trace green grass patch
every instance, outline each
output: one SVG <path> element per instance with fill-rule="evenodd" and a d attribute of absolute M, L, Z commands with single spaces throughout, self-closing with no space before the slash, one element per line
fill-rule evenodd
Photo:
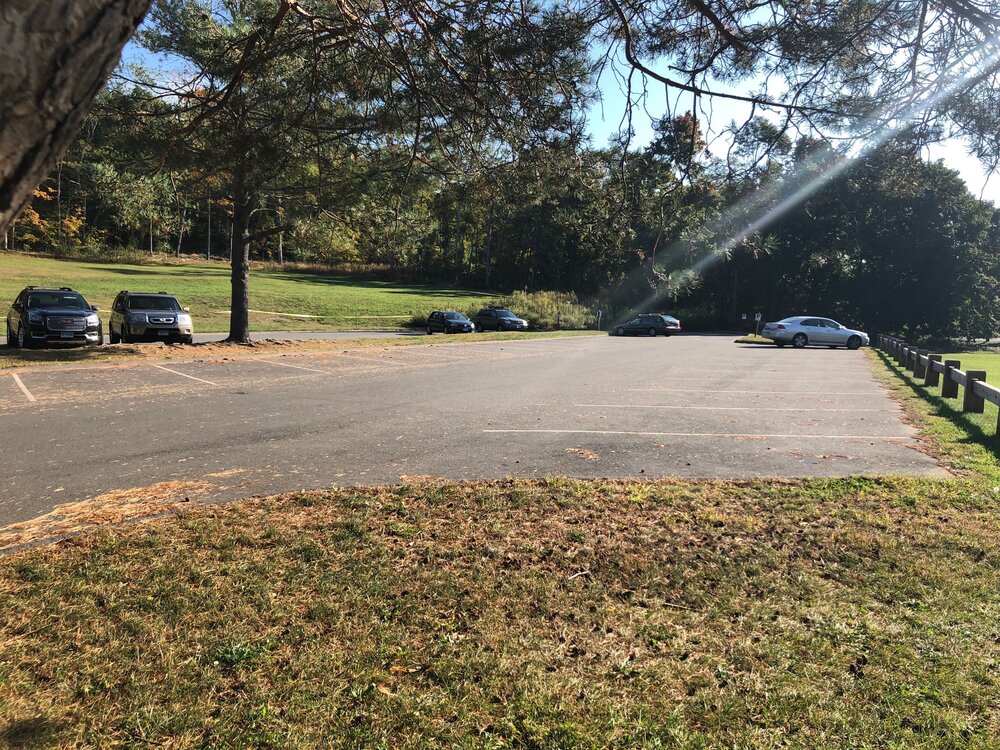
<path fill-rule="evenodd" d="M 484 292 L 430 284 L 408 284 L 302 271 L 253 270 L 250 279 L 250 308 L 260 312 L 250 313 L 251 329 L 255 331 L 396 328 L 435 309 L 455 309 L 463 311 L 486 303 L 493 296 Z M 165 291 L 176 295 L 182 304 L 191 308 L 197 332 L 228 331 L 231 291 L 229 265 L 221 262 L 181 262 L 163 265 L 138 265 L 60 260 L 21 255 L 0 255 L 0 299 L 6 305 L 27 285 L 72 287 L 83 294 L 91 304 L 99 305 L 106 324 L 113 299 L 120 290 Z M 312 316 L 296 318 L 272 313 Z"/>
<path fill-rule="evenodd" d="M 998 408 L 987 402 L 983 414 L 966 413 L 962 412 L 962 388 L 957 399 L 941 398 L 941 386 L 928 387 L 882 352 L 870 349 L 872 358 L 884 366 L 882 381 L 899 399 L 914 422 L 920 426 L 922 434 L 933 452 L 958 471 L 978 475 L 985 481 L 1000 483 L 1000 470 L 997 465 L 1000 454 L 1000 441 L 997 437 Z M 987 370 L 987 382 L 1000 383 L 1000 355 L 981 353 L 944 354 L 946 359 L 959 359 L 962 369 Z"/>
<path fill-rule="evenodd" d="M 587 482 L 564 479 L 318 491 L 215 507 L 110 530 L 0 560 L 0 737 L 32 737 L 37 746 L 161 745 L 177 748 L 213 747 L 766 748 L 995 748 L 1000 740 L 996 624 L 1000 619 L 1000 526 L 995 489 L 970 480 L 854 479 L 801 482 Z"/>
<path fill-rule="evenodd" d="M 765 338 L 764 337 L 752 334 L 749 334 L 735 339 L 735 343 L 746 344 L 774 345 L 773 340 Z"/>

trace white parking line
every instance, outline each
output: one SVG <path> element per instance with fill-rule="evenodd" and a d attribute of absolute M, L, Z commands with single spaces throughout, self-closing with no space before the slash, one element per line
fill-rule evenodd
<path fill-rule="evenodd" d="M 778 391 L 745 390 L 701 389 L 676 389 L 654 388 L 627 388 L 626 391 L 635 392 L 680 393 L 702 393 L 707 395 L 718 393 L 730 393 L 746 395 L 780 395 L 784 396 L 795 395 L 847 395 L 876 396 L 883 397 L 883 393 L 879 391 L 853 391 L 849 392 L 827 391 L 792 391 L 788 390 Z"/>
<path fill-rule="evenodd" d="M 695 433 L 673 432 L 594 430 L 560 429 L 484 429 L 482 433 L 507 434 L 566 434 L 611 435 L 660 437 L 687 437 L 755 439 L 767 438 L 780 439 L 813 439 L 836 440 L 904 440 L 909 441 L 913 439 L 909 436 L 860 435 L 781 434 L 743 433 Z"/>
<path fill-rule="evenodd" d="M 383 359 L 379 358 L 341 352 L 332 352 L 334 356 L 342 357 L 375 364 L 390 365 L 397 365 L 405 368 L 409 363 L 394 360 L 390 358 Z"/>
<path fill-rule="evenodd" d="M 761 378 L 749 373 L 739 373 L 742 379 L 747 385 L 748 391 L 752 389 L 753 384 L 758 383 L 781 383 L 791 385 L 799 384 L 799 381 L 791 381 L 786 378 Z M 672 381 L 696 381 L 709 383 L 730 380 L 735 376 L 727 376 L 715 377 L 714 374 L 700 377 L 678 377 L 663 373 Z M 806 385 L 825 383 L 843 383 L 846 378 L 830 379 L 809 378 L 802 379 L 801 384 Z"/>
<path fill-rule="evenodd" d="M 184 373 L 164 366 L 153 364 L 152 366 L 165 371 L 200 382 L 215 386 L 219 384 L 190 375 Z"/>
<path fill-rule="evenodd" d="M 578 404 L 573 407 L 596 408 L 652 409 L 675 410 L 700 410 L 772 412 L 885 412 L 890 410 L 884 409 L 818 408 L 808 407 L 739 407 L 684 405 L 650 405 L 628 404 Z"/>
<path fill-rule="evenodd" d="M 11 372 L 11 375 L 15 382 L 26 397 L 28 401 L 33 403 L 37 401 L 36 397 L 31 393 L 21 380 L 17 374 Z"/>
<path fill-rule="evenodd" d="M 251 361 L 253 361 L 302 370 L 323 374 L 334 374 L 330 371 L 324 370 L 285 363 L 283 362 L 278 362 L 267 359 L 256 359 Z"/>
<path fill-rule="evenodd" d="M 441 347 L 446 345 L 430 345 L 435 347 L 433 351 L 414 351 L 419 348 L 423 349 L 425 345 L 417 345 L 413 346 L 400 347 L 400 354 L 404 353 L 435 358 L 449 362 L 473 362 L 478 361 L 474 356 L 470 357 L 465 354 L 458 351 L 441 352 Z"/>

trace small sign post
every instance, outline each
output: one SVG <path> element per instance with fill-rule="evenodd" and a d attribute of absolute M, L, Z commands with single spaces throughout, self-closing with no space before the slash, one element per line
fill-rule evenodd
<path fill-rule="evenodd" d="M 754 317 L 755 321 L 755 335 L 759 336 L 760 323 L 762 319 L 762 312 L 756 312 Z"/>

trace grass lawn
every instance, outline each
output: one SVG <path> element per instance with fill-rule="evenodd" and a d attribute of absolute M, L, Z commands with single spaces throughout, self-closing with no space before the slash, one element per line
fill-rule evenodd
<path fill-rule="evenodd" d="M 929 423 L 926 431 L 932 439 L 940 432 L 944 433 L 940 441 L 942 451 L 960 466 L 969 470 L 984 471 L 991 465 L 991 461 L 984 465 L 977 459 L 984 459 L 983 451 L 970 452 L 965 449 L 967 442 L 973 441 L 988 447 L 990 454 L 1000 451 L 1000 441 L 997 437 L 998 407 L 987 402 L 983 414 L 962 413 L 962 389 L 959 387 L 959 397 L 955 399 L 940 398 L 941 386 L 926 388 L 921 380 L 914 379 L 911 372 L 903 370 L 883 353 L 875 354 L 899 379 L 912 396 L 921 398 L 937 419 Z M 977 352 L 943 354 L 943 359 L 959 360 L 963 371 L 982 370 L 987 372 L 987 382 L 1000 386 L 1000 354 Z M 997 457 L 991 454 L 992 461 Z"/>
<path fill-rule="evenodd" d="M 164 746 L 174 748 L 451 747 L 474 748 L 995 748 L 1000 746 L 1000 469 L 995 456 L 938 406 L 886 370 L 885 381 L 958 474 L 948 481 L 889 477 L 802 481 L 670 482 L 545 480 L 480 483 L 417 482 L 399 487 L 313 491 L 208 507 L 119 526 L 0 558 L 0 742 L 23 746 Z"/>
<path fill-rule="evenodd" d="M 487 302 L 492 297 L 486 293 L 443 286 L 385 282 L 294 271 L 283 272 L 256 270 L 251 272 L 250 285 L 251 310 L 251 328 L 258 331 L 280 330 L 367 329 L 400 327 L 414 315 L 427 313 L 435 309 L 454 309 L 465 311 Z M 142 291 L 165 291 L 175 294 L 183 305 L 191 308 L 196 330 L 202 332 L 227 331 L 229 326 L 230 272 L 227 263 L 185 262 L 167 265 L 136 265 L 57 260 L 20 255 L 0 254 L 0 301 L 6 306 L 27 285 L 72 287 L 98 306 L 106 323 L 114 296 L 123 289 Z M 316 317 L 300 318 L 284 317 L 273 313 L 289 313 Z"/>

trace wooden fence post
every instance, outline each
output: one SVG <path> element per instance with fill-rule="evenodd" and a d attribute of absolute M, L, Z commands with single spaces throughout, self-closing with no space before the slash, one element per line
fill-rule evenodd
<path fill-rule="evenodd" d="M 964 391 L 963 404 L 963 412 L 979 413 L 983 413 L 984 409 L 984 401 L 983 397 L 975 392 L 975 383 L 978 381 L 985 381 L 987 375 L 985 371 L 973 371 L 969 370 L 966 374 L 967 379 Z"/>
<path fill-rule="evenodd" d="M 940 373 L 934 369 L 934 364 L 941 362 L 943 356 L 936 354 L 929 354 L 924 384 L 926 386 L 937 386 L 939 383 L 939 377 Z"/>
<path fill-rule="evenodd" d="M 913 374 L 915 378 L 926 378 L 926 365 L 921 361 L 921 357 L 926 357 L 929 353 L 929 351 L 925 349 L 918 349 L 916 353 L 916 357 L 914 365 Z"/>
<path fill-rule="evenodd" d="M 958 394 L 958 383 L 951 378 L 952 370 L 956 369 L 960 369 L 960 360 L 947 360 L 944 362 L 945 368 L 943 375 L 941 396 L 944 398 L 957 398 Z"/>

